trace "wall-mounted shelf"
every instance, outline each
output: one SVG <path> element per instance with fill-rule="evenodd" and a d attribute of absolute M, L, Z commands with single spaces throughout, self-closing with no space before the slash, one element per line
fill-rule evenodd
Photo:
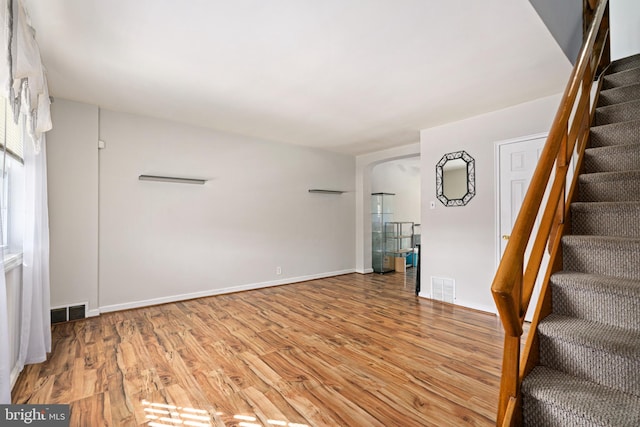
<path fill-rule="evenodd" d="M 140 181 L 145 181 L 168 182 L 173 183 L 194 184 L 203 185 L 208 180 L 204 179 L 187 178 L 179 177 L 160 176 L 152 175 L 140 175 L 139 178 Z"/>
<path fill-rule="evenodd" d="M 345 191 L 337 190 L 317 189 L 309 189 L 308 192 L 310 193 L 329 194 L 341 194 L 345 193 Z"/>

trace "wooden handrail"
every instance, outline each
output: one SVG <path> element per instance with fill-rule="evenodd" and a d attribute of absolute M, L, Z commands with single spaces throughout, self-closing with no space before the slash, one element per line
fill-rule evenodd
<path fill-rule="evenodd" d="M 591 9 L 588 14 L 592 19 L 576 64 L 573 70 L 518 215 L 492 285 L 491 289 L 505 333 L 502 376 L 497 419 L 497 426 L 521 424 L 520 409 L 521 402 L 520 389 L 520 338 L 523 333 L 524 316 L 529 306 L 547 246 L 553 243 L 558 244 L 559 234 L 564 232 L 564 225 L 567 208 L 567 194 L 572 193 L 579 173 L 574 174 L 572 183 L 567 184 L 567 176 L 571 159 L 577 145 L 578 157 L 575 164 L 581 164 L 592 115 L 591 89 L 597 73 L 609 64 L 609 39 L 608 0 L 588 0 L 588 5 Z M 541 217 L 539 227 L 531 248 L 527 252 L 536 220 Z M 550 260 L 549 269 L 556 268 L 560 263 L 556 260 Z M 528 334 L 537 334 L 535 321 Z M 542 206 L 544 197 L 549 187 L 546 203 Z M 552 271 L 548 269 L 544 278 L 549 277 Z M 542 301 L 537 308 L 539 312 L 543 306 Z M 526 353 L 522 358 L 527 361 Z"/>

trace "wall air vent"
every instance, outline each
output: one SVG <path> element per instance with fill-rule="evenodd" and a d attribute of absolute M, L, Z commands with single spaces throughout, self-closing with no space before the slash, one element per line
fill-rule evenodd
<path fill-rule="evenodd" d="M 67 309 L 66 307 L 64 308 L 59 308 L 51 309 L 51 324 L 66 322 L 67 320 Z"/>
<path fill-rule="evenodd" d="M 86 317 L 86 303 L 84 304 L 53 308 L 51 310 L 51 324 L 66 322 L 67 321 L 83 319 Z"/>
<path fill-rule="evenodd" d="M 431 277 L 431 298 L 437 300 L 453 304 L 455 301 L 455 280 L 450 278 L 445 278 Z"/>

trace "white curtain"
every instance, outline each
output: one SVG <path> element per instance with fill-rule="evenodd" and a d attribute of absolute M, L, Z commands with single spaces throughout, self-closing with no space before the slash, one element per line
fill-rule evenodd
<path fill-rule="evenodd" d="M 49 239 L 47 197 L 45 132 L 51 129 L 50 102 L 44 69 L 34 34 L 21 0 L 0 0 L 0 84 L 0 95 L 10 100 L 16 120 L 20 114 L 26 118 L 27 130 L 24 143 L 25 202 L 22 299 L 20 326 L 20 347 L 17 365 L 20 371 L 25 364 L 43 362 L 51 348 L 49 283 Z M 1 258 L 0 261 L 0 404 L 10 403 L 9 338 L 7 328 L 6 282 Z"/>
<path fill-rule="evenodd" d="M 4 271 L 3 251 L 0 249 L 0 339 L 0 404 L 7 404 L 11 402 L 10 389 L 10 376 L 11 368 L 10 364 L 9 343 L 10 341 L 8 327 L 8 311 L 7 304 L 6 281 Z M 0 241 L 2 241 L 2 217 L 0 214 Z"/>
<path fill-rule="evenodd" d="M 51 349 L 50 316 L 49 271 L 49 240 L 47 195 L 46 150 L 44 142 L 45 136 L 41 136 L 40 141 L 35 145 L 29 136 L 25 135 L 27 139 L 24 144 L 25 200 L 25 225 L 23 247 L 22 315 L 20 337 L 20 349 L 18 359 L 18 369 L 22 370 L 24 364 L 40 363 L 46 360 L 46 355 Z"/>

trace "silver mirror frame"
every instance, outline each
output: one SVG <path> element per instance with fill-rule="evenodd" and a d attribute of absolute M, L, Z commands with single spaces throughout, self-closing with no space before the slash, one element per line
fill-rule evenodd
<path fill-rule="evenodd" d="M 466 151 L 459 151 L 445 154 L 436 165 L 436 195 L 442 204 L 448 207 L 460 206 L 464 206 L 476 195 L 475 174 L 475 160 Z M 443 190 L 443 167 L 449 160 L 461 159 L 466 162 L 467 168 L 467 192 L 462 198 L 456 199 L 450 199 L 445 196 Z"/>

